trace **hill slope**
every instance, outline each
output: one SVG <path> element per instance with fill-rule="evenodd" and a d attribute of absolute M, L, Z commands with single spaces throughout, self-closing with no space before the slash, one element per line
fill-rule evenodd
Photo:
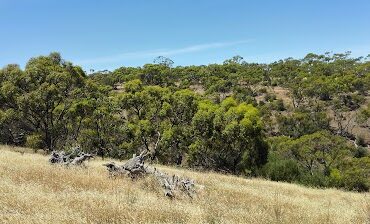
<path fill-rule="evenodd" d="M 324 190 L 307 188 L 291 184 L 279 183 L 256 179 L 246 179 L 212 173 L 203 173 L 160 166 L 163 171 L 192 177 L 205 187 L 196 199 L 192 200 L 184 198 L 172 200 L 166 198 L 150 179 L 141 180 L 133 182 L 127 179 L 109 179 L 100 159 L 89 161 L 87 169 L 68 168 L 70 169 L 48 165 L 47 157 L 39 154 L 23 153 L 23 149 L 0 146 L 0 223 L 370 223 L 370 195 L 346 192 L 333 189 Z"/>

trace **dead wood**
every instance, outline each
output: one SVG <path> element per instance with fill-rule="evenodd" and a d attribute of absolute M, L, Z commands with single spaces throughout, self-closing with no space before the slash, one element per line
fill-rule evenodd
<path fill-rule="evenodd" d="M 66 152 L 62 151 L 53 151 L 51 154 L 49 161 L 52 164 L 59 164 L 69 166 L 69 165 L 78 166 L 83 166 L 85 161 L 90 159 L 94 157 L 92 154 L 88 154 L 81 151 L 79 147 L 75 147 L 71 152 L 67 154 Z"/>
<path fill-rule="evenodd" d="M 179 192 L 183 192 L 192 199 L 196 192 L 195 189 L 195 181 L 190 179 L 181 177 L 176 175 L 170 175 L 166 173 L 160 171 L 153 167 L 144 165 L 145 158 L 147 154 L 146 152 L 143 152 L 139 155 L 135 155 L 125 163 L 122 165 L 117 165 L 113 162 L 107 163 L 102 165 L 106 166 L 110 176 L 111 177 L 122 175 L 128 176 L 134 179 L 141 177 L 150 175 L 154 176 L 157 181 L 164 191 L 164 195 L 170 198 L 174 198 Z"/>

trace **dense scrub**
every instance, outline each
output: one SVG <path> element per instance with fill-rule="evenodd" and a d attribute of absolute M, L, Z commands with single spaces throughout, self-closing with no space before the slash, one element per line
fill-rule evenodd
<path fill-rule="evenodd" d="M 370 160 L 368 145 L 370 141 L 369 111 L 370 67 L 369 58 L 351 58 L 349 53 L 316 55 L 311 53 L 301 60 L 291 58 L 268 64 L 245 63 L 239 55 L 218 65 L 173 67 L 173 61 L 163 57 L 156 58 L 155 63 L 136 68 L 122 67 L 112 71 L 100 71 L 88 75 L 79 67 L 62 59 L 58 53 L 52 53 L 48 56 L 42 56 L 30 59 L 24 70 L 16 65 L 9 65 L 0 70 L 0 143 L 46 149 L 50 151 L 57 149 L 67 149 L 74 145 L 80 145 L 84 151 L 95 153 L 102 157 L 107 156 L 123 159 L 145 150 L 150 152 L 149 158 L 164 164 L 173 164 L 251 176 L 262 176 L 279 181 L 299 182 L 307 185 L 344 188 L 350 190 L 369 191 Z"/>

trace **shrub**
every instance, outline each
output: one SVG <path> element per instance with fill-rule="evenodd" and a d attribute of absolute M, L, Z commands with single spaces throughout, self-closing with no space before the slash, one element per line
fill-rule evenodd
<path fill-rule="evenodd" d="M 266 88 L 262 88 L 258 90 L 260 91 L 258 92 L 263 93 L 267 93 L 267 89 Z"/>
<path fill-rule="evenodd" d="M 273 80 L 271 83 L 272 86 L 278 86 L 278 81 L 277 80 Z"/>
<path fill-rule="evenodd" d="M 368 149 L 365 147 L 363 147 L 359 146 L 359 148 L 358 146 L 354 152 L 354 157 L 356 158 L 360 158 L 365 157 L 369 155 Z"/>
<path fill-rule="evenodd" d="M 27 136 L 25 146 L 34 149 L 39 149 L 43 148 L 43 137 L 42 135 L 37 133 L 33 133 L 33 134 Z"/>
<path fill-rule="evenodd" d="M 344 188 L 348 190 L 352 190 L 362 192 L 369 191 L 370 187 L 370 157 L 363 157 L 361 158 L 355 158 L 343 165 L 343 169 L 341 170 L 344 170 L 343 177 L 343 182 Z"/>
<path fill-rule="evenodd" d="M 341 174 L 340 170 L 336 169 L 332 169 L 330 172 L 329 180 L 330 184 L 330 186 L 335 187 L 343 187 L 343 176 Z"/>
<path fill-rule="evenodd" d="M 273 108 L 278 111 L 285 111 L 286 109 L 284 103 L 282 99 L 277 99 L 279 100 L 275 100 L 273 103 Z"/>
<path fill-rule="evenodd" d="M 271 102 L 275 100 L 276 100 L 276 95 L 274 94 L 267 93 L 265 96 L 265 101 L 267 102 Z"/>
<path fill-rule="evenodd" d="M 322 173 L 320 172 L 315 172 L 311 174 L 310 173 L 306 173 L 303 175 L 302 175 L 300 180 L 298 181 L 302 184 L 308 186 L 322 187 L 326 187 L 330 186 L 330 178 Z"/>
<path fill-rule="evenodd" d="M 357 136 L 356 139 L 356 144 L 362 147 L 366 147 L 367 145 L 363 136 Z"/>
<path fill-rule="evenodd" d="M 279 159 L 276 155 L 272 154 L 269 157 L 269 159 L 268 163 L 264 166 L 263 170 L 264 176 L 265 176 L 270 179 L 276 181 L 282 181 L 293 182 L 299 179 L 301 172 L 297 163 L 293 160 Z"/>
<path fill-rule="evenodd" d="M 346 175 L 345 173 L 343 180 L 344 184 L 344 188 L 348 190 L 361 192 L 365 192 L 369 191 L 370 185 L 368 178 L 367 178 L 362 174 L 361 170 L 358 169 L 347 172 Z"/>

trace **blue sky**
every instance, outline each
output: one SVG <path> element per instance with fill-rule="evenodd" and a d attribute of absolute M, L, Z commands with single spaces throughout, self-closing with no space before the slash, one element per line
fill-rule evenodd
<path fill-rule="evenodd" d="M 155 57 L 161 55 L 171 58 L 178 65 L 219 63 L 235 55 L 241 55 L 248 62 L 269 62 L 290 57 L 302 57 L 308 52 L 321 53 L 328 51 L 339 52 L 352 51 L 354 56 L 365 56 L 370 54 L 370 0 L 282 0 L 278 1 L 268 0 L 253 1 L 241 0 L 135 0 L 130 1 L 116 0 L 0 0 L 0 67 L 13 62 L 24 66 L 30 57 L 47 54 L 52 51 L 59 51 L 65 59 L 80 65 L 87 71 L 91 69 L 113 69 L 123 66 L 137 66 L 152 62 Z"/>

